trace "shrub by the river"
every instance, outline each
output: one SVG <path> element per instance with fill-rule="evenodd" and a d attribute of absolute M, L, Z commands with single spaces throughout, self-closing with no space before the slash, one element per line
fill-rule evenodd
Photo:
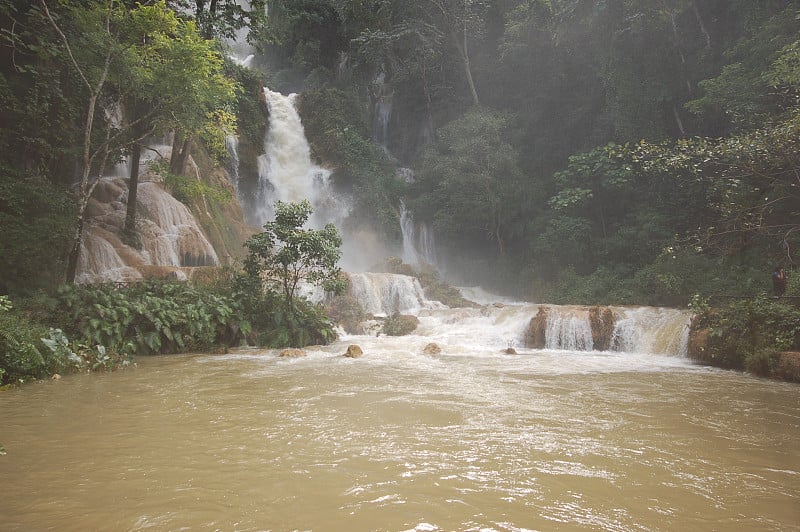
<path fill-rule="evenodd" d="M 62 286 L 51 303 L 52 319 L 72 337 L 78 338 L 90 345 L 98 344 L 125 354 L 152 354 L 182 352 L 212 348 L 237 342 L 242 331 L 248 330 L 248 324 L 242 320 L 240 306 L 230 295 L 192 286 L 186 283 L 149 280 L 133 284 L 125 288 L 118 288 L 113 285 Z"/>
<path fill-rule="evenodd" d="M 734 302 L 719 308 L 710 308 L 705 305 L 699 305 L 699 314 L 695 321 L 695 328 L 708 330 L 708 341 L 700 358 L 702 362 L 721 367 L 746 370 L 759 375 L 769 376 L 773 371 L 778 352 L 790 350 L 800 350 L 800 309 L 786 302 L 762 296 Z"/>

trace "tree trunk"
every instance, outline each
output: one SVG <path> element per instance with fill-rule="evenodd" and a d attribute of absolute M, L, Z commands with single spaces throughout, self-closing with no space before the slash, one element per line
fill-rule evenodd
<path fill-rule="evenodd" d="M 463 42 L 457 34 L 453 33 L 452 38 L 461 58 L 466 77 L 473 102 L 476 106 L 480 104 L 479 99 L 472 74 L 467 41 L 467 32 L 466 21 L 463 30 Z"/>
<path fill-rule="evenodd" d="M 170 172 L 175 175 L 184 175 L 186 164 L 191 147 L 193 139 L 191 136 L 184 138 L 183 134 L 179 132 L 176 132 L 173 142 L 172 152 L 170 160 Z"/>
<path fill-rule="evenodd" d="M 84 225 L 84 209 L 81 209 L 79 216 L 72 248 L 69 254 L 65 280 L 67 284 L 74 284 L 77 272 L 81 249 L 82 240 Z"/>
<path fill-rule="evenodd" d="M 126 217 L 124 231 L 128 236 L 134 236 L 136 232 L 136 216 L 139 172 L 141 152 L 141 143 L 137 141 L 133 144 L 130 158 L 131 166 L 129 181 L 129 189 L 126 210 Z"/>

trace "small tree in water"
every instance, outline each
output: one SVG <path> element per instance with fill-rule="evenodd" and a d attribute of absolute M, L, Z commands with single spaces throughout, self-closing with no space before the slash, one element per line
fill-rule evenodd
<path fill-rule="evenodd" d="M 300 283 L 322 286 L 326 291 L 341 293 L 345 286 L 338 263 L 341 256 L 342 239 L 336 227 L 330 223 L 320 230 L 303 228 L 313 210 L 309 202 L 287 203 L 278 201 L 275 206 L 275 220 L 264 224 L 264 231 L 248 239 L 244 244 L 250 252 L 244 262 L 245 276 L 244 282 L 250 285 L 243 295 L 251 301 L 250 307 L 252 313 L 261 315 L 260 325 L 267 331 L 262 332 L 262 342 L 276 347 L 286 345 L 298 346 L 330 341 L 335 336 L 332 326 L 316 305 L 311 304 L 297 295 Z M 271 302 L 282 302 L 283 309 L 276 308 Z M 255 298 L 254 292 L 264 296 Z"/>

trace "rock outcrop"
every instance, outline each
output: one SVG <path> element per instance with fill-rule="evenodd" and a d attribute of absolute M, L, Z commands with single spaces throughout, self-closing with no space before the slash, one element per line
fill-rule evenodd
<path fill-rule="evenodd" d="M 360 358 L 363 354 L 361 347 L 355 344 L 350 344 L 347 349 L 343 356 L 350 358 Z"/>
<path fill-rule="evenodd" d="M 525 348 L 542 349 L 546 346 L 546 335 L 548 315 L 548 309 L 545 307 L 540 307 L 537 313 L 530 321 L 528 326 L 525 331 L 523 340 Z"/>
<path fill-rule="evenodd" d="M 595 350 L 606 351 L 611 348 L 615 324 L 615 317 L 613 311 L 607 307 L 591 307 L 589 310 L 589 317 L 592 335 L 593 347 Z"/>
<path fill-rule="evenodd" d="M 423 349 L 423 353 L 427 355 L 437 355 L 442 352 L 442 348 L 438 344 L 434 343 L 428 343 Z"/>

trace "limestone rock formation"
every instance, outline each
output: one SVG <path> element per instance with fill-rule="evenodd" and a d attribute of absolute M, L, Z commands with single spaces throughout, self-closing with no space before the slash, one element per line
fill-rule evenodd
<path fill-rule="evenodd" d="M 589 316 L 592 335 L 593 347 L 595 350 L 606 351 L 610 349 L 612 342 L 615 325 L 615 317 L 613 311 L 607 307 L 596 307 L 589 308 Z"/>

